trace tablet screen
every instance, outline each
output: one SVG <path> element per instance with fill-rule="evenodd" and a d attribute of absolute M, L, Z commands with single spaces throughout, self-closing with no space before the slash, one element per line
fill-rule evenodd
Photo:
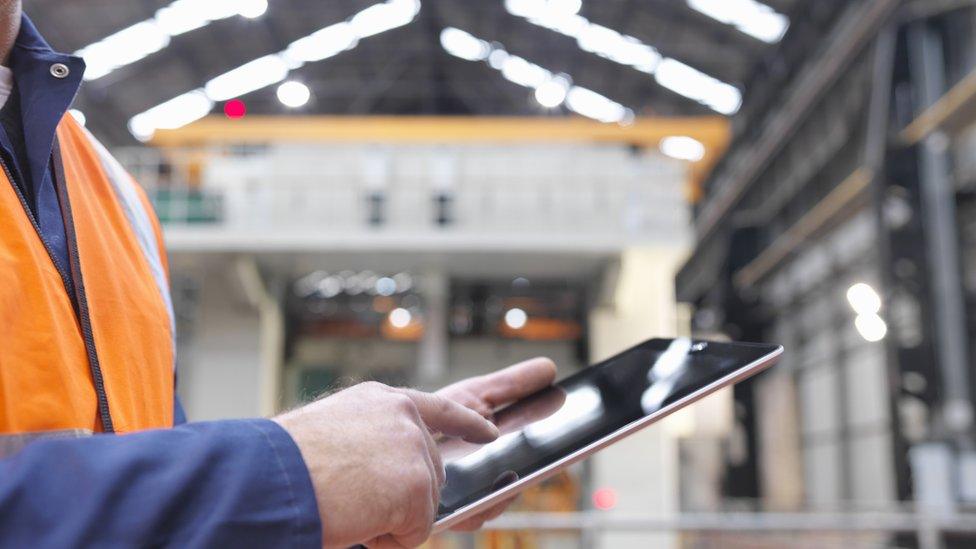
<path fill-rule="evenodd" d="M 596 365 L 586 368 L 550 387 L 499 411 L 495 418 L 502 435 L 493 442 L 482 445 L 451 439 L 440 442 L 447 479 L 442 491 L 438 520 L 488 495 L 507 484 L 541 469 L 563 458 L 768 355 L 778 348 L 773 345 L 703 342 L 680 338 L 673 340 L 650 340 Z"/>

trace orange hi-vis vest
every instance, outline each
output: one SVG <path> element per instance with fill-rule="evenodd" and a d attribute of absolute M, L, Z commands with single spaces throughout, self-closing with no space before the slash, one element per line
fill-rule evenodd
<path fill-rule="evenodd" d="M 52 163 L 52 177 L 62 209 L 71 271 L 62 273 L 55 265 L 21 193 L 17 189 L 5 164 L 0 172 L 0 435 L 31 436 L 62 432 L 124 432 L 173 426 L 174 394 L 174 325 L 160 225 L 143 191 L 110 154 L 68 114 L 58 125 Z M 76 296 L 69 297 L 65 278 L 71 276 Z"/>

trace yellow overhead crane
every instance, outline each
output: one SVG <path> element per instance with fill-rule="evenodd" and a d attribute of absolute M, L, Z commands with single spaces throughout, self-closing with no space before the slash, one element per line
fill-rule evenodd
<path fill-rule="evenodd" d="M 273 116 L 250 115 L 240 119 L 231 119 L 221 116 L 209 116 L 179 129 L 157 131 L 150 143 L 163 148 L 231 144 L 248 144 L 278 142 L 445 143 L 594 142 L 626 144 L 642 148 L 657 147 L 662 139 L 672 136 L 689 136 L 701 142 L 705 148 L 704 158 L 690 165 L 688 195 L 689 201 L 697 201 L 700 196 L 700 184 L 711 168 L 727 147 L 729 139 L 729 121 L 721 116 L 671 117 L 638 117 L 628 125 L 609 124 L 578 117 L 362 116 Z"/>

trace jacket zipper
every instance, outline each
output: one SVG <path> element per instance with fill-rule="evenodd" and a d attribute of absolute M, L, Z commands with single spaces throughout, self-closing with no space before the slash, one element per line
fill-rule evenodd
<path fill-rule="evenodd" d="M 70 206 L 67 201 L 67 193 L 63 191 L 63 175 L 61 168 L 59 142 L 55 140 L 53 148 L 54 154 L 52 176 L 61 206 L 71 269 L 74 277 L 70 278 L 56 259 L 51 246 L 43 233 L 20 188 L 16 183 L 6 162 L 0 154 L 0 166 L 13 188 L 24 210 L 61 278 L 67 294 L 72 285 L 68 280 L 73 280 L 75 293 L 72 303 L 75 314 L 80 324 L 95 388 L 100 419 L 105 433 L 115 432 L 110 412 L 102 374 L 95 349 L 87 303 L 81 275 L 73 223 L 70 212 Z"/>

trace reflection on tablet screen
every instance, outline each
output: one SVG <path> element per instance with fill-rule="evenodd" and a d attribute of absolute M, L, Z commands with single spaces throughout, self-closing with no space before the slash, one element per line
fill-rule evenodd
<path fill-rule="evenodd" d="M 441 493 L 440 518 L 482 498 L 505 485 L 534 472 L 724 377 L 772 352 L 776 346 L 701 342 L 680 338 L 673 340 L 651 340 L 599 364 L 585 369 L 552 386 L 498 412 L 495 417 L 502 435 L 490 444 L 473 444 L 454 439 L 443 440 L 440 445 L 448 479 Z"/>

